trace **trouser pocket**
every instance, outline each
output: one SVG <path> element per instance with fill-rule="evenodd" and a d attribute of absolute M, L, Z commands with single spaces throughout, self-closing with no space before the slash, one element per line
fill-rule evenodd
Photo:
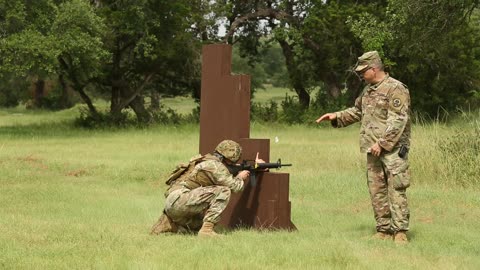
<path fill-rule="evenodd" d="M 388 170 L 389 181 L 393 188 L 399 190 L 408 188 L 410 185 L 410 172 L 408 159 L 400 158 L 398 154 L 399 149 L 397 149 L 385 155 L 382 158 L 382 160 L 385 165 L 387 172 Z"/>
<path fill-rule="evenodd" d="M 405 189 L 409 187 L 410 185 L 410 171 L 408 166 L 403 170 L 401 171 L 396 174 L 393 174 L 393 187 L 396 189 Z"/>

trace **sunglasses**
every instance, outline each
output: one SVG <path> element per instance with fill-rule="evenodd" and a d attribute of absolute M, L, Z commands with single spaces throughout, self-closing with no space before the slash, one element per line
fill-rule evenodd
<path fill-rule="evenodd" d="M 369 70 L 373 68 L 374 67 L 368 67 L 362 70 L 357 72 L 359 75 L 362 75 Z"/>

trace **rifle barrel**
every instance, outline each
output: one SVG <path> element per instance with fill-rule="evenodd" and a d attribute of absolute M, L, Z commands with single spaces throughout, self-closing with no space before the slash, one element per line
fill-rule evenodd
<path fill-rule="evenodd" d="M 292 164 L 288 164 L 274 163 L 257 163 L 257 167 L 260 168 L 278 168 L 286 166 L 292 166 Z"/>

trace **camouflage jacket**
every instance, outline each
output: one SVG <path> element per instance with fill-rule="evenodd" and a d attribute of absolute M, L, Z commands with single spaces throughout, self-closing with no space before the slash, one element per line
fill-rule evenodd
<path fill-rule="evenodd" d="M 370 147 L 377 142 L 384 150 L 391 151 L 405 144 L 409 148 L 411 123 L 410 116 L 410 98 L 408 89 L 404 84 L 397 80 L 386 75 L 384 79 L 376 84 L 368 84 L 364 89 L 361 95 L 355 100 L 355 106 L 342 111 L 336 112 L 337 119 L 331 122 L 334 127 L 344 127 L 361 120 L 360 141 L 360 149 L 362 153 L 367 152 Z"/>
<path fill-rule="evenodd" d="M 220 160 L 220 159 L 212 155 L 207 154 L 202 162 L 196 164 L 192 172 L 188 175 L 186 180 L 181 182 L 180 184 L 187 188 L 192 189 L 202 186 L 207 186 L 218 185 L 225 186 L 229 188 L 234 192 L 242 191 L 244 186 L 244 181 L 241 179 L 232 175 L 227 168 Z"/>

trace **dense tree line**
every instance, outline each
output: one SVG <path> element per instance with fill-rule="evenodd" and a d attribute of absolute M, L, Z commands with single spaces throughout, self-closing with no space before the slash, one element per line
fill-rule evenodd
<path fill-rule="evenodd" d="M 161 96 L 191 94 L 198 98 L 200 83 L 200 53 L 202 44 L 221 42 L 233 43 L 235 54 L 234 60 L 239 70 L 253 73 L 255 88 L 267 83 L 287 86 L 295 91 L 301 109 L 307 110 L 312 102 L 312 89 L 320 90 L 321 104 L 333 102 L 341 106 L 350 106 L 361 89 L 362 83 L 352 70 L 358 56 L 366 50 L 377 50 L 384 58 L 392 74 L 410 87 L 414 110 L 434 115 L 441 108 L 449 111 L 461 107 L 478 104 L 480 97 L 480 45 L 478 1 L 470 0 L 447 1 L 407 0 L 364 1 L 280 0 L 253 1 L 235 0 L 210 1 L 114 0 L 0 0 L 0 102 L 2 106 L 15 105 L 31 96 L 42 96 L 46 88 L 54 89 L 57 93 L 55 106 L 63 108 L 73 105 L 69 92 L 75 92 L 88 107 L 89 113 L 94 119 L 102 114 L 93 101 L 96 97 L 109 100 L 108 113 L 113 121 L 120 120 L 125 109 L 132 109 L 140 122 L 149 122 L 160 105 Z M 33 106 L 41 106 L 42 98 L 38 98 Z M 226 28 L 226 33 L 222 37 L 221 28 Z M 33 94 L 24 94 L 28 88 Z"/>
<path fill-rule="evenodd" d="M 122 110 L 131 107 L 140 122 L 150 122 L 151 114 L 145 107 L 144 96 L 150 96 L 154 108 L 160 93 L 182 94 L 199 88 L 199 43 L 194 41 L 199 32 L 195 27 L 198 10 L 191 6 L 191 1 L 107 1 L 62 0 L 27 1 L 0 1 L 2 31 L 0 49 L 2 57 L 0 71 L 9 81 L 13 75 L 18 80 L 31 80 L 37 85 L 43 85 L 45 80 L 59 80 L 64 92 L 68 88 L 78 93 L 94 118 L 100 114 L 92 101 L 92 97 L 103 97 L 110 100 L 110 114 L 113 120 L 121 118 Z"/>

